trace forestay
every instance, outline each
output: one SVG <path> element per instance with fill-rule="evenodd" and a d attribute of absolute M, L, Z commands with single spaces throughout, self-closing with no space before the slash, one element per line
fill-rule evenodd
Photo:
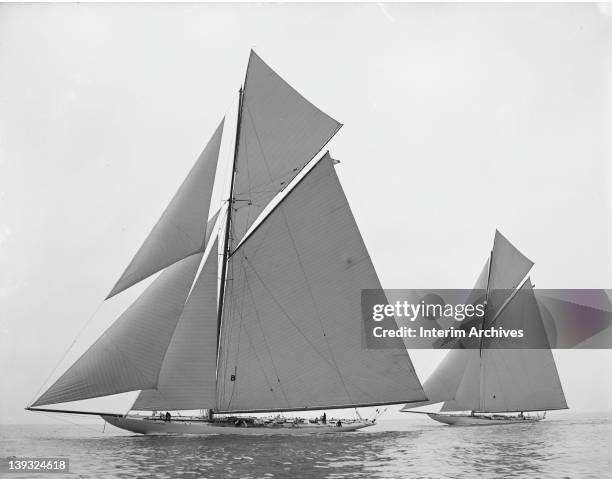
<path fill-rule="evenodd" d="M 31 406 L 61 403 L 110 395 L 134 390 L 155 388 L 162 363 L 183 308 L 202 257 L 200 253 L 188 257 L 167 268 L 90 348 Z"/>

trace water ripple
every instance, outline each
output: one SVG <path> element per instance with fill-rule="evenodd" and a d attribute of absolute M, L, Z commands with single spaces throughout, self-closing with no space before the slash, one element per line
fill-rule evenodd
<path fill-rule="evenodd" d="M 401 421 L 383 423 L 371 432 L 294 437 L 270 436 L 266 437 L 196 436 L 138 436 L 121 433 L 114 429 L 103 434 L 76 426 L 1 426 L 0 447 L 4 456 L 69 456 L 71 471 L 78 478 L 128 478 L 132 477 L 185 478 L 233 478 L 258 479 L 296 477 L 303 478 L 453 478 L 599 478 L 611 477 L 612 418 L 599 416 L 529 424 L 488 427 L 463 427 L 455 428 L 422 422 L 410 423 L 400 431 L 393 431 Z"/>

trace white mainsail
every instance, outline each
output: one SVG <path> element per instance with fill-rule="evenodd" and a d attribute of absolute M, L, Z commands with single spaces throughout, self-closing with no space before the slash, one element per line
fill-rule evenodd
<path fill-rule="evenodd" d="M 233 193 L 235 210 L 232 214 L 232 243 L 237 244 L 267 205 L 325 145 L 342 125 L 321 111 L 302 96 L 269 67 L 255 52 L 251 51 L 247 71 L 243 95 L 236 164 L 235 184 Z"/>
<path fill-rule="evenodd" d="M 493 412 L 528 411 L 563 409 L 567 408 L 565 398 L 551 350 L 540 346 L 547 342 L 546 334 L 531 282 L 528 278 L 519 291 L 503 310 L 493 324 L 502 325 L 507 329 L 523 329 L 527 339 L 540 348 L 536 349 L 512 349 L 504 348 L 503 339 L 497 338 L 486 339 L 482 352 L 483 356 L 482 360 L 480 405 L 479 410 Z"/>
<path fill-rule="evenodd" d="M 231 256 L 228 267 L 231 280 L 227 288 L 221 332 L 217 410 L 222 411 L 249 411 L 290 410 L 401 402 L 406 398 L 426 400 L 406 350 L 368 350 L 362 345 L 361 289 L 381 289 L 380 283 L 330 159 L 327 153 L 288 194 Z"/>
<path fill-rule="evenodd" d="M 504 348 L 503 339 L 485 337 L 479 347 L 475 347 L 473 342 L 465 349 L 452 349 L 446 356 L 423 385 L 428 401 L 415 404 L 407 404 L 403 410 L 434 403 L 443 402 L 441 411 L 456 411 L 507 412 L 566 409 L 567 405 L 551 350 L 542 346 L 547 344 L 545 328 L 529 277 L 516 292 L 516 289 L 534 264 L 519 251 L 500 233 L 496 231 L 493 250 L 470 296 L 471 300 L 476 299 L 485 289 L 489 294 L 483 328 L 502 326 L 506 329 L 525 329 L 525 337 L 537 345 L 539 349 L 518 349 Z"/>
<path fill-rule="evenodd" d="M 160 218 L 126 269 L 110 292 L 106 299 L 115 295 L 168 266 L 188 256 L 204 250 L 208 214 L 217 165 L 224 123 L 222 120 L 192 169 Z"/>

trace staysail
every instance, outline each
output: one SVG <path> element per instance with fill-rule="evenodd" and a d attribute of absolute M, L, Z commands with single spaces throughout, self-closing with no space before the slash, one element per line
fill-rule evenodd
<path fill-rule="evenodd" d="M 186 257 L 198 252 L 203 252 L 205 245 L 206 224 L 217 165 L 223 129 L 224 120 L 222 120 L 192 169 L 160 218 L 128 266 L 107 297 L 107 299 L 123 291 L 133 285 L 168 266 Z"/>
<path fill-rule="evenodd" d="M 140 410 L 178 410 L 211 409 L 215 406 L 216 390 L 216 354 L 218 258 L 218 245 L 216 240 L 209 250 L 202 270 L 194 286 L 190 296 L 179 319 L 165 356 L 156 389 L 142 391 L 131 409 Z"/>
<path fill-rule="evenodd" d="M 332 160 L 327 153 L 287 195 L 231 256 L 228 267 L 229 278 L 221 330 L 217 410 L 221 412 L 292 410 L 341 407 L 422 400 L 426 399 L 406 350 L 368 350 L 362 346 L 361 289 L 381 289 L 380 283 L 332 164 Z"/>
<path fill-rule="evenodd" d="M 479 361 L 480 351 L 477 349 L 458 347 L 449 351 L 444 357 L 441 362 L 423 384 L 423 388 L 428 399 L 429 400 L 418 403 L 408 404 L 402 409 L 407 410 L 413 408 L 446 401 L 445 407 L 455 407 L 449 402 L 454 398 L 466 372 L 469 364 L 475 360 Z M 482 295 L 486 291 L 489 274 L 489 259 L 487 259 L 465 304 L 475 304 L 482 299 Z"/>
<path fill-rule="evenodd" d="M 234 191 L 234 211 L 232 215 L 232 238 L 235 246 L 266 206 L 326 144 L 340 128 L 340 124 L 313 105 L 303 97 L 266 64 L 255 52 L 251 51 L 245 82 L 242 104 L 241 122 L 239 132 Z"/>
<path fill-rule="evenodd" d="M 74 401 L 104 396 L 142 389 L 148 389 L 156 387 L 160 370 L 166 353 L 202 256 L 200 253 L 188 257 L 168 267 L 91 347 L 31 406 L 36 406 Z"/>

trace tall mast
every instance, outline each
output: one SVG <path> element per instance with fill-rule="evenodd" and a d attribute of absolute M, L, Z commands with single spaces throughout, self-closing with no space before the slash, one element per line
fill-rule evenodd
<path fill-rule="evenodd" d="M 481 410 L 484 408 L 483 395 L 484 390 L 483 385 L 483 379 L 484 377 L 482 352 L 483 338 L 482 334 L 479 339 L 479 374 L 480 378 L 479 383 L 479 387 L 480 391 L 479 396 L 479 409 Z M 487 278 L 485 301 L 485 314 L 483 317 L 481 327 L 481 331 L 483 330 L 486 322 L 487 316 L 486 312 L 488 304 L 490 288 L 490 279 L 492 267 L 493 255 L 493 248 L 490 254 L 488 271 Z"/>
<path fill-rule="evenodd" d="M 492 267 L 493 254 L 493 250 L 491 250 L 489 259 L 488 263 L 487 282 L 486 286 L 485 305 L 485 314 L 488 304 L 490 289 L 490 279 Z M 481 335 L 479 343 L 480 355 L 482 357 L 482 347 L 483 339 Z M 481 325 L 481 331 L 484 327 L 486 322 L 486 313 L 483 317 Z"/>
<path fill-rule="evenodd" d="M 239 100 L 236 131 L 234 152 L 232 164 L 228 203 L 227 209 L 223 250 L 223 254 L 221 270 L 221 279 L 219 297 L 219 302 L 217 324 L 217 368 L 218 368 L 220 344 L 220 331 L 222 319 L 227 269 L 227 264 L 230 253 L 230 239 L 231 217 L 233 206 L 233 195 L 238 151 L 243 103 L 243 89 L 241 85 L 239 92 Z"/>

